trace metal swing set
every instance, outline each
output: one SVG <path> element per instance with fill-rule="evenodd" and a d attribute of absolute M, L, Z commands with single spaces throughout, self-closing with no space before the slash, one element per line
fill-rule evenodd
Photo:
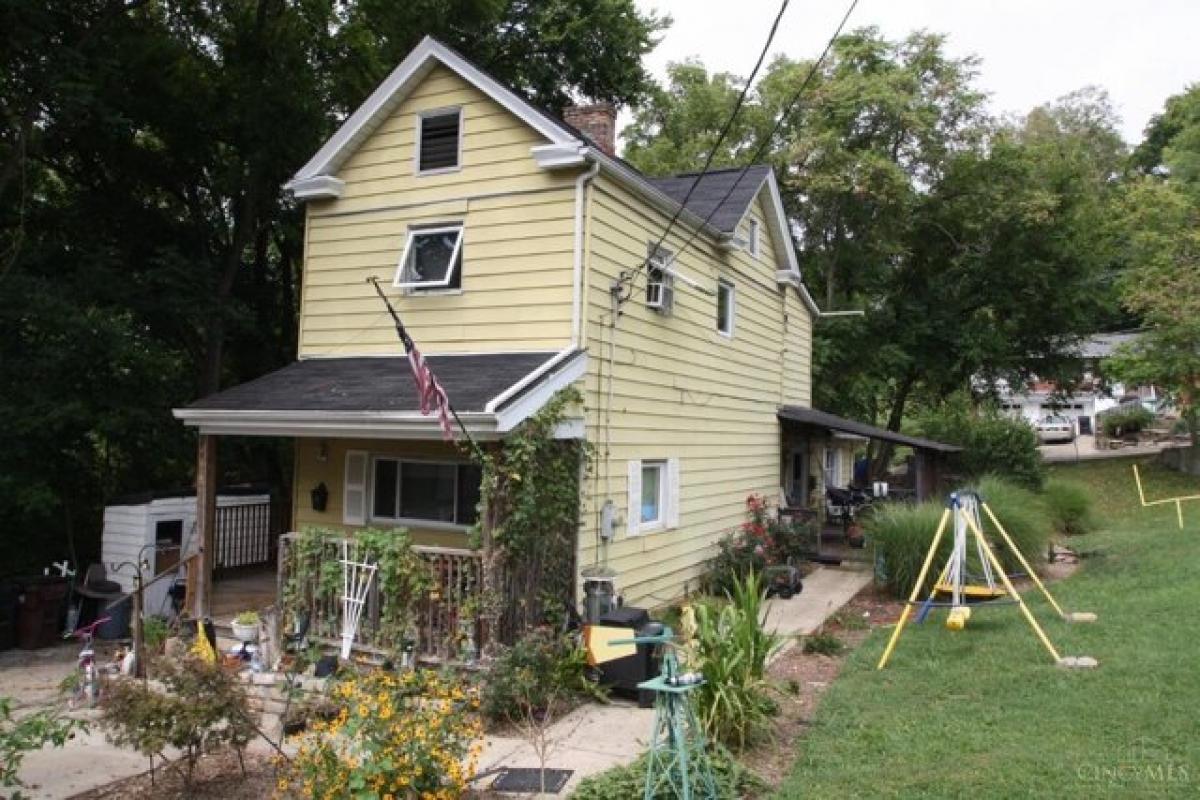
<path fill-rule="evenodd" d="M 880 671 L 886 666 L 913 611 L 917 607 L 916 622 L 922 622 L 933 608 L 944 607 L 949 609 L 945 627 L 953 631 L 963 630 L 971 616 L 972 606 L 1016 604 L 1039 640 L 1060 667 L 1088 668 L 1097 666 L 1096 659 L 1085 656 L 1061 656 L 1012 583 L 991 546 L 982 531 L 981 508 L 997 531 L 1004 545 L 1011 550 L 1025 572 L 1060 617 L 1067 622 L 1094 622 L 1097 616 L 1089 612 L 1065 612 L 1044 585 L 1002 524 L 984 500 L 971 491 L 951 494 L 910 595 L 877 667 Z M 951 519 L 954 526 L 954 540 L 951 554 L 925 600 L 917 600 Z M 969 572 L 969 539 L 973 539 L 975 557 L 979 565 L 979 574 Z M 948 601 L 939 600 L 938 596 L 949 597 Z"/>

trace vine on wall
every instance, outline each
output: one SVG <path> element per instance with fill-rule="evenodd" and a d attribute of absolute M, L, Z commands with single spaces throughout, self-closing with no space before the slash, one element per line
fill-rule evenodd
<path fill-rule="evenodd" d="M 528 626 L 560 620 L 574 594 L 576 542 L 581 512 L 581 482 L 592 465 L 591 445 L 579 439 L 555 439 L 555 433 L 569 409 L 583 403 L 582 395 L 576 387 L 569 387 L 559 392 L 538 412 L 482 457 L 481 519 L 474 529 L 474 544 L 482 551 L 483 569 L 482 617 L 487 627 L 489 646 L 500 640 L 511 641 Z"/>

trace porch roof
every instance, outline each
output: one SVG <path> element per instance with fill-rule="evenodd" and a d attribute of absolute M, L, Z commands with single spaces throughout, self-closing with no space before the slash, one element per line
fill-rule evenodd
<path fill-rule="evenodd" d="M 945 453 L 961 452 L 961 447 L 918 437 L 910 436 L 841 417 L 825 412 L 799 406 L 785 405 L 778 408 L 777 416 L 781 421 L 798 423 L 890 442 L 920 450 L 927 450 Z"/>
<path fill-rule="evenodd" d="M 174 416 L 208 434 L 350 436 L 397 438 L 435 438 L 441 435 L 435 414 L 421 415 L 413 374 L 406 356 L 312 357 L 196 401 L 174 412 Z M 427 355 L 425 359 L 469 431 L 476 436 L 502 435 L 537 410 L 557 391 L 584 375 L 587 356 L 578 349 L 555 352 L 511 352 Z"/>

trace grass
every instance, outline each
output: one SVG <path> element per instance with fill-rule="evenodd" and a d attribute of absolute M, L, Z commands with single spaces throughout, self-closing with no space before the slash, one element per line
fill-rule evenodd
<path fill-rule="evenodd" d="M 1096 671 L 1058 670 L 1013 606 L 977 611 L 962 634 L 943 628 L 944 611 L 906 631 L 889 666 L 882 673 L 874 669 L 891 628 L 876 631 L 854 653 L 819 705 L 810 733 L 798 746 L 798 759 L 778 798 L 1013 798 L 1193 797 L 1200 787 L 1200 737 L 1196 736 L 1200 696 L 1200 645 L 1195 614 L 1200 605 L 1200 502 L 1185 506 L 1185 531 L 1177 530 L 1173 506 L 1139 507 L 1128 459 L 1056 467 L 1051 476 L 1086 486 L 1094 502 L 1098 531 L 1070 541 L 1071 546 L 1096 552 L 1076 575 L 1051 587 L 1064 610 L 1097 611 L 1099 622 L 1075 626 L 1056 620 L 1041 597 L 1027 599 L 1062 655 L 1092 655 L 1101 661 Z M 1198 492 L 1200 480 L 1144 465 L 1143 476 L 1149 498 Z"/>

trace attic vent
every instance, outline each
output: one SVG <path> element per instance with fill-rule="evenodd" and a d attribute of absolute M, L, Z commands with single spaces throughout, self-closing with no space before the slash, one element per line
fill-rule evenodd
<path fill-rule="evenodd" d="M 422 173 L 459 168 L 460 145 L 461 109 L 455 108 L 422 113 L 419 119 L 419 146 L 417 172 Z"/>

